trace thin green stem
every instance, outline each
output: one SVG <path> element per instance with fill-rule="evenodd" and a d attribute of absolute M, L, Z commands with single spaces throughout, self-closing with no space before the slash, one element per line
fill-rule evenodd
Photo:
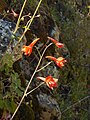
<path fill-rule="evenodd" d="M 22 35 L 19 40 L 19 42 L 20 42 L 29 28 L 30 27 L 33 20 L 39 8 L 42 1 L 43 0 L 40 0 L 36 9 L 32 17 L 31 18 L 28 22 L 28 24 L 27 24 L 25 29 Z"/>
<path fill-rule="evenodd" d="M 26 4 L 27 0 L 25 0 L 23 4 L 22 8 L 19 15 L 17 23 L 15 28 L 14 33 L 15 34 L 17 30 L 20 23 L 21 16 L 23 11 Z"/>

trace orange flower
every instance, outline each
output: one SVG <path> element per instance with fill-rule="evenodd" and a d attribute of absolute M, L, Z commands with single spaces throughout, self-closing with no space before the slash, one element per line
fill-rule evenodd
<path fill-rule="evenodd" d="M 65 62 L 68 62 L 62 57 L 57 58 L 50 56 L 46 56 L 46 58 L 48 58 L 54 61 L 58 67 L 62 68 L 63 67 Z"/>
<path fill-rule="evenodd" d="M 30 55 L 32 52 L 33 47 L 35 44 L 40 38 L 35 39 L 29 46 L 25 46 L 25 44 L 22 49 L 22 53 L 23 51 L 25 56 L 26 55 L 30 56 Z"/>
<path fill-rule="evenodd" d="M 15 12 L 12 8 L 11 10 L 14 17 L 18 17 L 18 14 L 16 13 Z"/>
<path fill-rule="evenodd" d="M 53 42 L 54 42 L 57 47 L 60 48 L 64 47 L 64 44 L 61 43 L 54 39 L 50 37 L 47 38 L 49 39 Z"/>
<path fill-rule="evenodd" d="M 39 79 L 45 82 L 48 87 L 53 90 L 54 87 L 58 87 L 57 86 L 58 79 L 54 78 L 51 76 L 47 76 L 46 78 L 42 77 L 36 77 Z"/>

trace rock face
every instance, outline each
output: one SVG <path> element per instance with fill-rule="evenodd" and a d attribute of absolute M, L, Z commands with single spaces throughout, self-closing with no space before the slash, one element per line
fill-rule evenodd
<path fill-rule="evenodd" d="M 7 53 L 11 54 L 13 51 L 13 49 L 17 43 L 19 39 L 19 38 L 22 34 L 22 30 L 20 28 L 14 36 L 13 33 L 13 32 L 15 28 L 15 23 L 7 21 L 7 20 L 0 19 L 0 60 L 5 53 L 7 49 Z M 13 59 L 15 61 L 21 57 L 21 48 L 24 43 L 23 39 L 22 42 L 21 42 L 18 44 L 16 49 L 14 50 Z"/>
<path fill-rule="evenodd" d="M 43 93 L 41 93 L 37 95 L 39 110 L 38 108 L 39 112 L 38 110 L 39 114 L 39 119 L 42 120 L 60 120 L 61 116 L 60 110 L 57 102 L 56 99 L 52 98 L 51 96 Z"/>

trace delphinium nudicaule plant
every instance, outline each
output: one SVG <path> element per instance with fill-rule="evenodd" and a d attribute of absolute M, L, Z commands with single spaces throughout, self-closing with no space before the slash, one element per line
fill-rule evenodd
<path fill-rule="evenodd" d="M 49 45 L 46 46 L 46 47 L 43 51 L 41 55 L 40 56 L 39 62 L 38 63 L 29 81 L 27 86 L 21 99 L 20 102 L 17 107 L 12 116 L 10 120 L 12 120 L 17 112 L 19 108 L 21 105 L 21 104 L 26 96 L 31 93 L 45 83 L 52 91 L 54 89 L 52 88 L 58 87 L 58 83 L 57 85 L 58 79 L 53 77 L 54 76 L 49 75 L 45 77 L 39 76 L 38 75 L 37 79 L 42 81 L 41 84 L 36 87 L 28 92 L 29 86 L 30 86 L 33 79 L 36 73 L 40 71 L 44 68 L 46 67 L 51 63 L 54 61 L 56 65 L 60 68 L 62 68 L 67 61 L 65 58 L 58 56 L 60 57 L 56 58 L 52 56 L 48 56 L 44 57 L 47 58 L 51 60 L 52 62 L 51 62 L 47 64 L 43 67 L 40 69 L 38 69 L 40 65 L 42 59 L 44 55 L 44 54 L 49 47 L 54 43 L 56 45 L 56 47 L 61 48 L 65 45 L 61 43 L 54 39 L 50 37 L 47 38 L 52 42 L 54 42 L 49 44 Z M 22 53 L 25 53 L 23 54 L 30 57 L 31 53 L 32 55 L 34 45 L 39 41 L 40 41 L 40 38 L 35 38 L 37 39 L 33 40 L 34 41 L 27 46 L 25 44 L 22 49 Z"/>
<path fill-rule="evenodd" d="M 57 80 L 57 78 L 53 78 L 50 74 L 49 76 L 46 76 L 46 78 L 42 77 L 37 77 L 37 79 L 44 81 L 49 88 L 52 89 L 55 87 L 57 87 L 58 78 Z M 47 58 L 55 62 L 55 63 L 58 67 L 62 68 L 67 61 L 65 58 L 61 57 L 56 58 L 52 56 L 46 56 L 46 58 Z M 30 56 L 32 52 L 32 49 L 38 40 L 40 40 L 40 38 L 38 38 L 34 40 L 30 45 L 26 46 L 24 45 L 22 49 L 22 53 L 23 51 L 25 56 L 26 55 Z M 47 38 L 52 41 L 56 46 L 56 47 L 61 48 L 65 45 L 61 43 L 54 39 L 50 37 Z"/>

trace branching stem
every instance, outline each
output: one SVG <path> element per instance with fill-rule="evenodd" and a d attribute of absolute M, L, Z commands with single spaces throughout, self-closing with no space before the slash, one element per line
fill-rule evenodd
<path fill-rule="evenodd" d="M 22 40 L 25 34 L 31 25 L 32 22 L 39 8 L 42 1 L 43 0 L 40 0 L 34 13 L 30 20 L 29 20 L 27 25 L 26 23 L 26 27 L 22 35 L 19 40 L 19 42 Z"/>
<path fill-rule="evenodd" d="M 52 61 L 48 63 L 44 66 L 36 71 L 37 72 L 38 72 L 45 68 L 52 63 Z"/>
<path fill-rule="evenodd" d="M 38 86 L 26 93 L 26 98 L 27 96 L 28 95 L 37 89 L 42 85 L 45 83 L 43 81 L 42 83 L 38 85 Z"/>
<path fill-rule="evenodd" d="M 26 95 L 27 97 L 27 92 L 30 85 L 34 77 L 39 66 L 44 55 L 44 54 L 48 48 L 49 47 L 53 44 L 51 43 L 47 46 L 46 47 L 43 52 L 38 63 L 34 72 L 31 77 L 31 79 L 30 79 L 28 84 L 25 90 L 21 100 L 13 114 L 10 120 L 12 120 L 17 112 L 19 108 L 21 105 L 21 104 L 23 101 L 25 97 Z"/>

